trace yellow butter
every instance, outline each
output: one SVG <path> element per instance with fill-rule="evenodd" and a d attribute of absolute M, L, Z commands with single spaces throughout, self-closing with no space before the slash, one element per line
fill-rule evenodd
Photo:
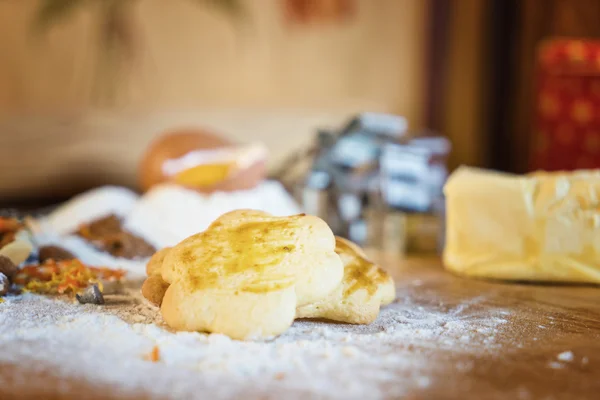
<path fill-rule="evenodd" d="M 446 268 L 457 273 L 469 276 L 509 280 L 579 282 L 600 283 L 600 171 L 578 171 L 570 173 L 545 173 L 539 172 L 523 176 L 499 173 L 461 166 L 449 179 L 444 189 L 446 200 L 446 242 L 443 257 Z"/>

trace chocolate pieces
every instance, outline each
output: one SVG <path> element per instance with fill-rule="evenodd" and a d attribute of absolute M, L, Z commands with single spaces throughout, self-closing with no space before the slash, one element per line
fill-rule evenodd
<path fill-rule="evenodd" d="M 18 268 L 13 262 L 10 258 L 6 257 L 7 256 L 0 255 L 0 274 L 2 274 L 6 276 L 9 280 L 11 280 L 17 272 Z"/>
<path fill-rule="evenodd" d="M 66 250 L 61 247 L 52 245 L 42 246 L 39 250 L 39 254 L 38 258 L 40 263 L 44 263 L 46 260 L 51 259 L 55 261 L 71 260 L 77 258 L 73 254 Z"/>
<path fill-rule="evenodd" d="M 83 225 L 77 230 L 76 234 L 89 241 L 95 247 L 116 257 L 120 257 L 129 259 L 144 258 L 152 256 L 156 250 L 152 245 L 148 243 L 143 239 L 123 229 L 121 221 L 116 215 L 109 215 L 108 216 L 95 220 L 87 224 Z"/>

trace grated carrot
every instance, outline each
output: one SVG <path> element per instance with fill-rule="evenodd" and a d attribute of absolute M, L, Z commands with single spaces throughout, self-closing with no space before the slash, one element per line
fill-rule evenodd
<path fill-rule="evenodd" d="M 126 271 L 120 270 L 115 270 L 103 267 L 90 267 L 85 265 L 80 261 L 76 259 L 60 261 L 48 260 L 44 264 L 36 265 L 29 265 L 22 268 L 14 279 L 14 283 L 23 287 L 23 291 L 44 294 L 74 294 L 80 292 L 89 285 L 93 283 L 97 283 L 102 291 L 102 281 L 120 281 L 124 276 Z"/>
<path fill-rule="evenodd" d="M 150 361 L 152 362 L 156 362 L 160 361 L 160 354 L 159 347 L 155 345 L 152 350 L 145 358 Z"/>
<path fill-rule="evenodd" d="M 19 220 L 15 218 L 11 217 L 0 217 L 0 233 L 12 233 L 17 231 L 21 229 L 23 226 Z"/>

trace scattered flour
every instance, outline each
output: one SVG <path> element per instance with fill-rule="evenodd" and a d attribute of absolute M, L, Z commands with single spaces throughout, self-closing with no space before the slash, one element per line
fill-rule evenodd
<path fill-rule="evenodd" d="M 495 337 L 505 329 L 509 311 L 489 307 L 484 318 L 477 306 L 485 298 L 479 297 L 454 306 L 445 304 L 430 297 L 425 300 L 411 293 L 424 283 L 415 281 L 398 292 L 398 301 L 383 309 L 375 323 L 363 326 L 307 321 L 298 321 L 284 334 L 272 340 L 249 342 L 234 341 L 223 335 L 182 332 L 176 333 L 166 327 L 158 310 L 146 302 L 139 293 L 139 285 L 126 288 L 125 294 L 106 296 L 106 306 L 80 305 L 66 299 L 50 298 L 29 294 L 8 297 L 0 306 L 0 363 L 51 367 L 59 376 L 91 382 L 116 388 L 125 395 L 143 393 L 156 398 L 297 398 L 396 398 L 416 390 L 424 390 L 435 384 L 436 377 L 443 376 L 431 354 L 441 352 L 447 354 L 494 352 L 501 348 Z M 90 215 L 88 206 L 101 203 L 102 195 L 111 198 L 101 212 L 116 212 L 124 217 L 128 228 L 149 239 L 158 247 L 169 245 L 203 229 L 220 214 L 240 207 L 238 199 L 226 194 L 203 197 L 178 188 L 163 187 L 138 199 L 133 193 L 112 188 L 104 193 L 99 189 L 68 203 L 39 223 L 36 240 L 65 246 L 89 264 L 124 267 L 130 271 L 130 279 L 144 273 L 144 261 L 127 263 L 99 253 L 78 238 L 68 235 L 74 228 L 73 221 L 84 222 L 100 215 Z M 277 215 L 293 214 L 300 211 L 282 188 L 271 182 L 266 182 L 243 199 L 244 208 L 262 209 Z M 155 346 L 159 347 L 160 361 L 152 362 L 146 358 Z M 461 361 L 455 369 L 467 372 L 474 367 L 471 361 Z"/>
<path fill-rule="evenodd" d="M 70 233 L 77 229 L 80 224 L 112 214 L 123 217 L 131 211 L 139 199 L 139 196 L 131 190 L 121 187 L 113 186 L 104 186 L 87 191 L 74 197 L 61 205 L 44 218 L 39 221 L 43 230 L 52 232 L 61 235 Z"/>
<path fill-rule="evenodd" d="M 556 369 L 562 369 L 564 365 L 565 364 L 559 363 L 561 362 L 551 361 L 553 362 L 549 362 L 548 366 L 551 368 Z"/>
<path fill-rule="evenodd" d="M 48 245 L 58 245 L 68 250 L 88 265 L 123 269 L 127 271 L 130 278 L 141 278 L 145 276 L 145 265 L 149 259 L 131 260 L 114 257 L 98 250 L 81 238 L 72 234 L 79 225 L 113 213 L 122 218 L 126 229 L 141 236 L 158 248 L 174 245 L 186 238 L 207 228 L 209 224 L 222 214 L 240 208 L 249 208 L 266 211 L 279 216 L 301 213 L 300 208 L 279 182 L 273 181 L 265 181 L 253 189 L 234 192 L 216 192 L 207 196 L 176 185 L 166 184 L 159 185 L 140 197 L 130 190 L 122 187 L 106 186 L 94 189 L 74 197 L 47 215 L 31 221 L 30 225 L 35 243 L 39 246 Z"/>
<path fill-rule="evenodd" d="M 425 389 L 434 383 L 436 364 L 430 357 L 431 350 L 466 353 L 480 351 L 484 343 L 486 351 L 496 351 L 499 347 L 494 338 L 507 321 L 499 309 L 491 309 L 485 319 L 477 316 L 470 310 L 471 301 L 448 310 L 436 305 L 418 305 L 408 295 L 383 310 L 375 323 L 363 326 L 298 320 L 286 333 L 275 339 L 261 342 L 234 341 L 223 335 L 179 332 L 174 334 L 164 325 L 157 309 L 142 300 L 138 289 L 132 288 L 129 295 L 107 296 L 107 306 L 79 305 L 65 300 L 48 298 L 30 294 L 8 297 L 0 307 L 0 362 L 51 365 L 60 376 L 87 380 L 117 388 L 125 394 L 145 392 L 157 398 L 260 398 L 285 394 L 285 398 L 395 398 L 416 389 Z M 160 362 L 152 363 L 145 358 L 155 345 L 160 348 Z M 468 370 L 467 364 L 458 367 Z"/>
<path fill-rule="evenodd" d="M 574 360 L 574 356 L 573 352 L 569 351 L 565 351 L 557 355 L 557 359 L 560 361 L 566 362 L 570 362 Z"/>
<path fill-rule="evenodd" d="M 222 214 L 240 208 L 250 208 L 264 211 L 280 216 L 300 213 L 301 209 L 280 183 L 275 181 L 265 181 L 253 189 L 235 192 L 217 192 L 207 196 L 175 185 L 167 184 L 159 185 L 142 196 L 138 195 L 126 188 L 107 186 L 91 190 L 75 197 L 60 206 L 46 216 L 30 221 L 30 225 L 35 243 L 39 246 L 48 245 L 58 245 L 70 251 L 88 265 L 126 269 L 130 277 L 139 278 L 144 276 L 147 259 L 139 260 L 130 260 L 113 257 L 96 249 L 80 237 L 72 234 L 80 224 L 114 213 L 123 219 L 125 228 L 142 237 L 158 248 L 174 245 L 185 238 L 206 229 L 210 223 Z"/>

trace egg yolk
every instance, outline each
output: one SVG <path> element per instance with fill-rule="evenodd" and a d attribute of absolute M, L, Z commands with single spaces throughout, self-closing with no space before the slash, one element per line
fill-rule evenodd
<path fill-rule="evenodd" d="M 205 164 L 196 166 L 182 171 L 174 176 L 174 181 L 179 184 L 187 186 L 204 187 L 211 186 L 225 180 L 231 173 L 234 169 L 236 163 L 228 162 L 229 163 L 209 164 Z"/>

